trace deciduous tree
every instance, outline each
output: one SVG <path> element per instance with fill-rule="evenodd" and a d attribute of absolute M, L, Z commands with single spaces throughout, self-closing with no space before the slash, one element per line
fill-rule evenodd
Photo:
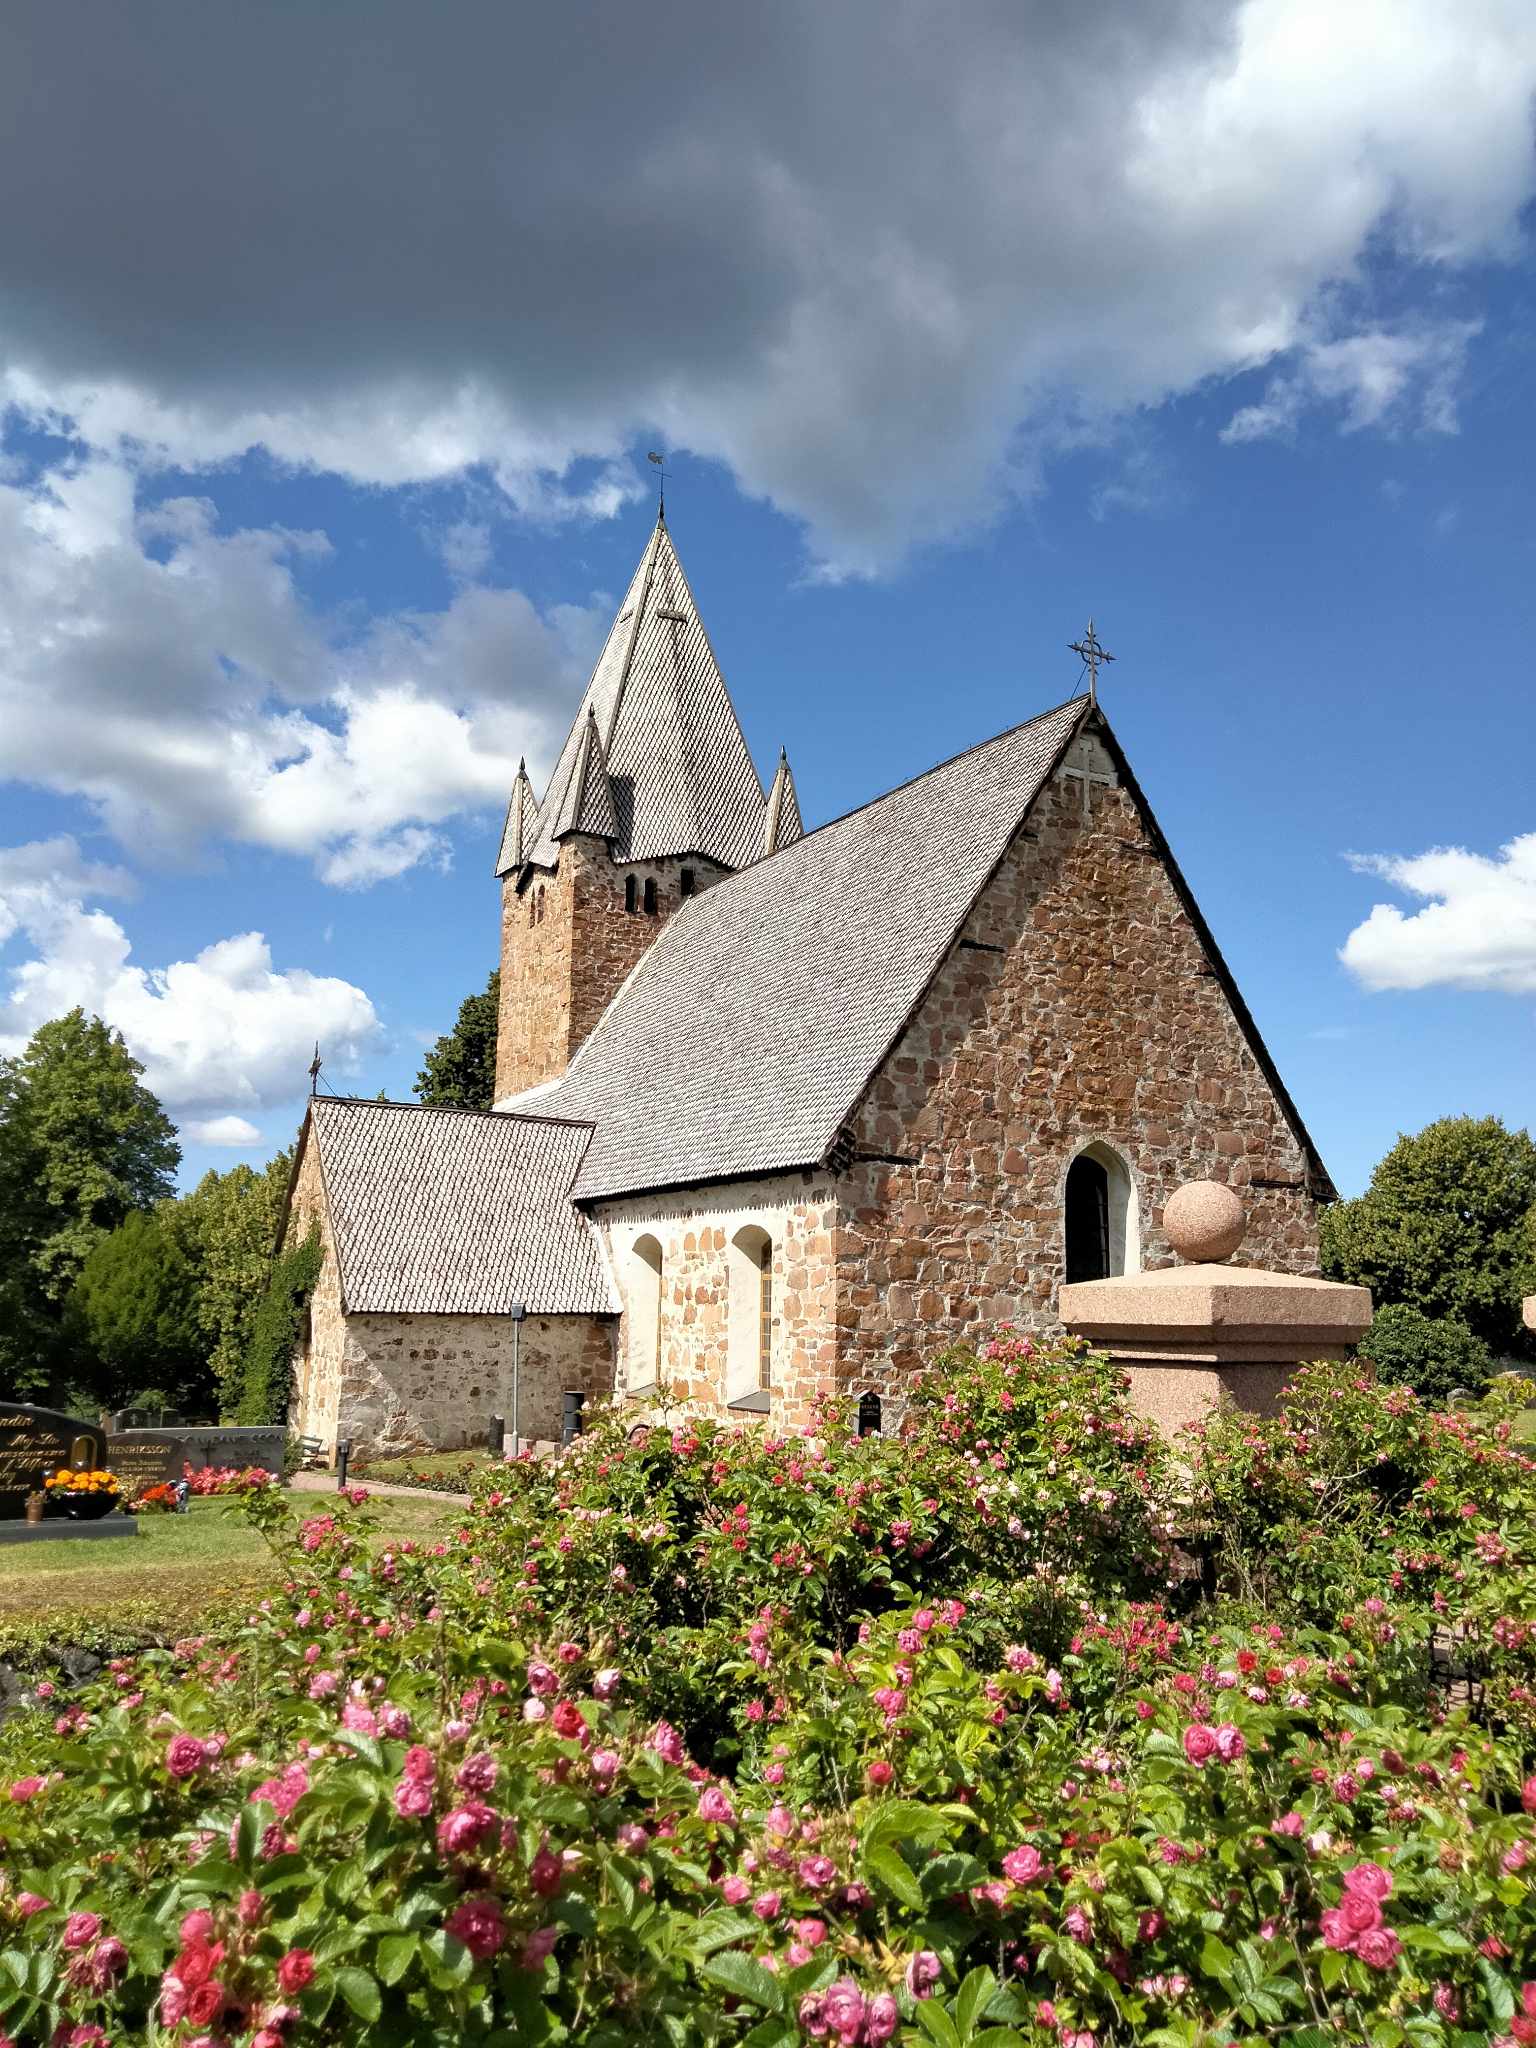
<path fill-rule="evenodd" d="M 499 997 L 499 971 L 492 971 L 483 993 L 469 995 L 462 1003 L 453 1030 L 438 1039 L 426 1055 L 423 1068 L 418 1074 L 414 1090 L 422 1102 L 430 1106 L 489 1110 L 494 1100 L 496 1044 Z"/>

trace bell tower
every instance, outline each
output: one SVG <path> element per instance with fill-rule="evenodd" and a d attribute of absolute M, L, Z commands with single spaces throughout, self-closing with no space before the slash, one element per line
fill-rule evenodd
<path fill-rule="evenodd" d="M 608 636 L 540 804 L 521 764 L 512 791 L 496 871 L 501 883 L 501 971 L 496 1083 L 497 1105 L 562 1075 L 628 975 L 669 919 L 709 884 L 802 835 L 792 775 L 782 754 L 771 796 L 765 794 L 664 520 L 660 516 Z"/>

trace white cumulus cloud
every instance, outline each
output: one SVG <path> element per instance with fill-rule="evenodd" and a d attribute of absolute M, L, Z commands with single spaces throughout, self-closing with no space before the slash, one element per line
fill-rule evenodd
<path fill-rule="evenodd" d="M 182 1126 L 183 1136 L 196 1143 L 217 1148 L 242 1148 L 261 1143 L 262 1132 L 245 1118 L 230 1113 L 215 1118 L 189 1121 Z"/>
<path fill-rule="evenodd" d="M 0 850 L 0 939 L 28 941 L 31 953 L 5 971 L 0 1007 L 0 1053 L 17 1053 L 37 1026 L 79 1005 L 117 1029 L 145 1069 L 145 1082 L 171 1111 L 213 1111 L 203 1124 L 242 1122 L 239 1111 L 281 1103 L 302 1091 L 313 1045 L 318 1039 L 331 1070 L 344 1075 L 380 1037 L 380 1023 L 367 993 L 340 978 L 317 975 L 301 967 L 276 968 L 263 934 L 251 932 L 220 939 L 189 959 L 149 968 L 133 962 L 128 934 L 113 916 L 88 904 L 89 896 L 121 886 L 117 871 L 93 868 L 67 837 Z"/>
<path fill-rule="evenodd" d="M 1352 856 L 1353 866 L 1386 880 L 1405 895 L 1423 900 L 1423 907 L 1406 913 L 1393 903 L 1379 903 L 1349 935 L 1339 955 L 1348 969 L 1366 986 L 1375 989 L 1420 989 L 1438 985 L 1521 994 L 1536 991 L 1536 834 L 1518 835 L 1492 857 L 1457 848 L 1440 848 L 1410 857 L 1372 855 Z"/>
<path fill-rule="evenodd" d="M 443 823 L 503 803 L 520 755 L 548 759 L 607 617 L 605 604 L 538 611 L 522 592 L 463 582 L 443 612 L 385 614 L 345 639 L 305 606 L 297 570 L 329 549 L 325 535 L 275 528 L 222 531 L 209 501 L 187 497 L 139 510 L 137 474 L 121 459 L 97 454 L 0 487 L 0 773 L 91 801 L 118 842 L 155 856 L 182 855 L 217 837 L 305 856 L 330 883 L 358 887 L 444 856 Z"/>

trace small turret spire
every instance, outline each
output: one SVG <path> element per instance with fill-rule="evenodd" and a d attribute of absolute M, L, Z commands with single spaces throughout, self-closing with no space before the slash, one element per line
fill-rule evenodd
<path fill-rule="evenodd" d="M 536 798 L 527 773 L 525 758 L 520 759 L 510 798 L 495 872 L 499 878 L 521 867 L 534 838 L 538 807 Z"/>
<path fill-rule="evenodd" d="M 764 812 L 763 854 L 768 856 L 803 836 L 803 826 L 793 776 L 788 762 L 786 749 L 781 748 L 778 766 Z"/>
<path fill-rule="evenodd" d="M 555 840 L 578 832 L 614 841 L 619 837 L 618 814 L 603 745 L 594 710 L 589 706 L 575 766 L 552 826 Z"/>

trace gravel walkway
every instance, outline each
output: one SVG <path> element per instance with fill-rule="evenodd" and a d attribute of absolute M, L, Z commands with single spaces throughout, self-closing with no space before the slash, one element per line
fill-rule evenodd
<path fill-rule="evenodd" d="M 466 1493 L 395 1484 L 386 1482 L 372 1482 L 363 1477 L 349 1482 L 364 1487 L 370 1495 L 404 1497 L 464 1503 L 471 1497 Z M 333 1494 L 338 1490 L 334 1472 L 311 1470 L 295 1473 L 289 1481 L 291 1490 L 309 1493 Z"/>

